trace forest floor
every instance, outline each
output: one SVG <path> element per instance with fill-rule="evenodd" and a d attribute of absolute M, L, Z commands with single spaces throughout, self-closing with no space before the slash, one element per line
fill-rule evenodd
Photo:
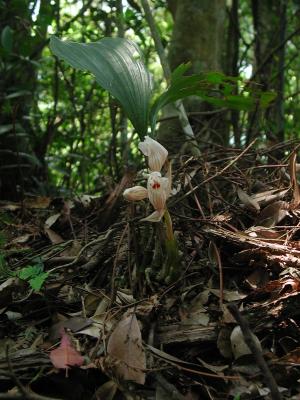
<path fill-rule="evenodd" d="M 253 145 L 243 150 L 215 147 L 204 153 L 200 160 L 185 156 L 173 162 L 173 186 L 177 192 L 169 199 L 168 204 L 180 253 L 180 269 L 175 281 L 162 278 L 161 270 L 165 260 L 164 224 L 139 221 L 149 213 L 148 202 L 130 203 L 123 200 L 122 193 L 126 187 L 140 183 L 140 176 L 127 172 L 116 187 L 108 188 L 105 196 L 79 196 L 71 199 L 40 197 L 26 198 L 20 203 L 1 202 L 0 207 L 0 399 L 57 399 L 84 400 L 151 399 L 155 400 L 252 399 L 300 399 L 300 192 L 297 180 L 296 144 L 291 142 L 272 147 L 255 149 Z"/>

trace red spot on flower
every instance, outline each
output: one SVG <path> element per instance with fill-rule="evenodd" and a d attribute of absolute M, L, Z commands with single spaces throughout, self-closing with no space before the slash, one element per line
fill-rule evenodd
<path fill-rule="evenodd" d="M 160 188 L 160 184 L 157 182 L 155 180 L 152 186 L 153 189 L 159 189 Z"/>

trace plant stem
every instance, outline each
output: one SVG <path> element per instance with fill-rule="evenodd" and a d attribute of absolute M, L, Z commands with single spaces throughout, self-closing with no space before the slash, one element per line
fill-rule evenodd
<path fill-rule="evenodd" d="M 166 230 L 166 236 L 167 240 L 175 240 L 174 234 L 173 231 L 173 227 L 171 217 L 167 209 L 166 208 L 164 215 Z"/>
<path fill-rule="evenodd" d="M 177 241 L 174 235 L 171 217 L 167 209 L 166 208 L 164 215 L 164 219 L 166 231 L 166 235 L 165 246 L 167 256 L 163 268 L 162 273 L 162 277 L 168 284 L 177 280 L 180 274 L 180 256 L 178 248 Z"/>

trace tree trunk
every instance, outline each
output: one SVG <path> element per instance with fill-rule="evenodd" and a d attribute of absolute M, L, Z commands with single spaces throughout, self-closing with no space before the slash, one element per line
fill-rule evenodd
<path fill-rule="evenodd" d="M 255 33 L 255 53 L 253 77 L 254 81 L 260 84 L 263 90 L 273 90 L 277 93 L 277 97 L 274 103 L 268 110 L 264 111 L 257 110 L 249 116 L 249 125 L 247 137 L 247 142 L 249 142 L 255 137 L 265 135 L 273 144 L 284 140 L 284 115 L 283 111 L 284 89 L 284 73 L 285 51 L 286 19 L 286 0 L 252 0 L 252 6 L 253 22 Z M 265 132 L 261 129 L 261 122 L 263 122 Z"/>
<path fill-rule="evenodd" d="M 33 186 L 32 176 L 40 162 L 35 156 L 33 148 L 35 139 L 30 118 L 30 110 L 37 82 L 36 70 L 37 66 L 36 62 L 40 57 L 41 51 L 36 53 L 34 57 L 30 56 L 44 39 L 47 34 L 48 23 L 45 17 L 52 18 L 52 7 L 47 0 L 41 0 L 39 12 L 36 20 L 32 19 L 35 10 L 31 9 L 36 2 L 31 3 L 27 1 L 21 2 L 13 1 L 6 1 L 7 5 L 0 17 L 0 29 L 2 36 L 11 35 L 5 46 L 1 51 L 2 61 L 2 73 L 0 79 L 0 86 L 2 97 L 0 103 L 0 127 L 4 130 L 0 136 L 0 199 L 20 200 L 23 196 L 25 191 L 30 191 Z M 33 28 L 34 24 L 37 29 L 35 33 Z"/>
<path fill-rule="evenodd" d="M 190 73 L 198 73 L 208 71 L 222 71 L 225 27 L 225 0 L 168 0 L 168 6 L 174 20 L 174 27 L 169 52 L 169 62 L 172 70 L 182 63 L 191 62 L 191 68 Z M 168 119 L 160 124 L 158 135 L 158 139 L 167 146 L 171 153 L 178 152 L 185 140 L 182 130 L 178 121 L 174 107 L 170 106 L 165 109 L 163 117 Z M 208 106 L 202 102 L 197 98 L 192 98 L 184 102 L 188 112 L 196 112 L 206 110 Z M 208 120 L 201 121 L 197 118 L 190 118 L 190 121 L 194 128 L 196 133 L 202 128 L 204 124 L 208 124 Z M 215 128 L 217 124 L 212 124 L 211 128 Z"/>
<path fill-rule="evenodd" d="M 238 76 L 239 74 L 238 61 L 239 63 L 239 41 L 240 37 L 239 18 L 238 12 L 239 6 L 239 0 L 233 0 L 231 6 L 228 10 L 229 21 L 228 28 L 226 58 L 227 62 L 226 67 L 226 74 L 230 76 Z M 235 110 L 231 110 L 230 113 L 231 123 L 233 131 L 235 146 L 240 147 L 241 143 L 241 136 L 239 126 L 239 111 Z"/>

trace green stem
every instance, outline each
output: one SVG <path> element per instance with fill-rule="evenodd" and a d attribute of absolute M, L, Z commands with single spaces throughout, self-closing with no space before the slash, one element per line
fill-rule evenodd
<path fill-rule="evenodd" d="M 166 208 L 164 215 L 164 219 L 166 231 L 166 237 L 165 244 L 166 252 L 167 256 L 163 267 L 162 276 L 166 283 L 168 284 L 177 280 L 180 275 L 181 270 L 180 266 L 180 256 L 176 239 L 174 235 L 171 217 L 167 209 Z"/>
<path fill-rule="evenodd" d="M 169 240 L 175 240 L 175 239 L 173 231 L 173 227 L 171 217 L 168 210 L 166 208 L 164 215 L 166 230 L 166 239 Z"/>

